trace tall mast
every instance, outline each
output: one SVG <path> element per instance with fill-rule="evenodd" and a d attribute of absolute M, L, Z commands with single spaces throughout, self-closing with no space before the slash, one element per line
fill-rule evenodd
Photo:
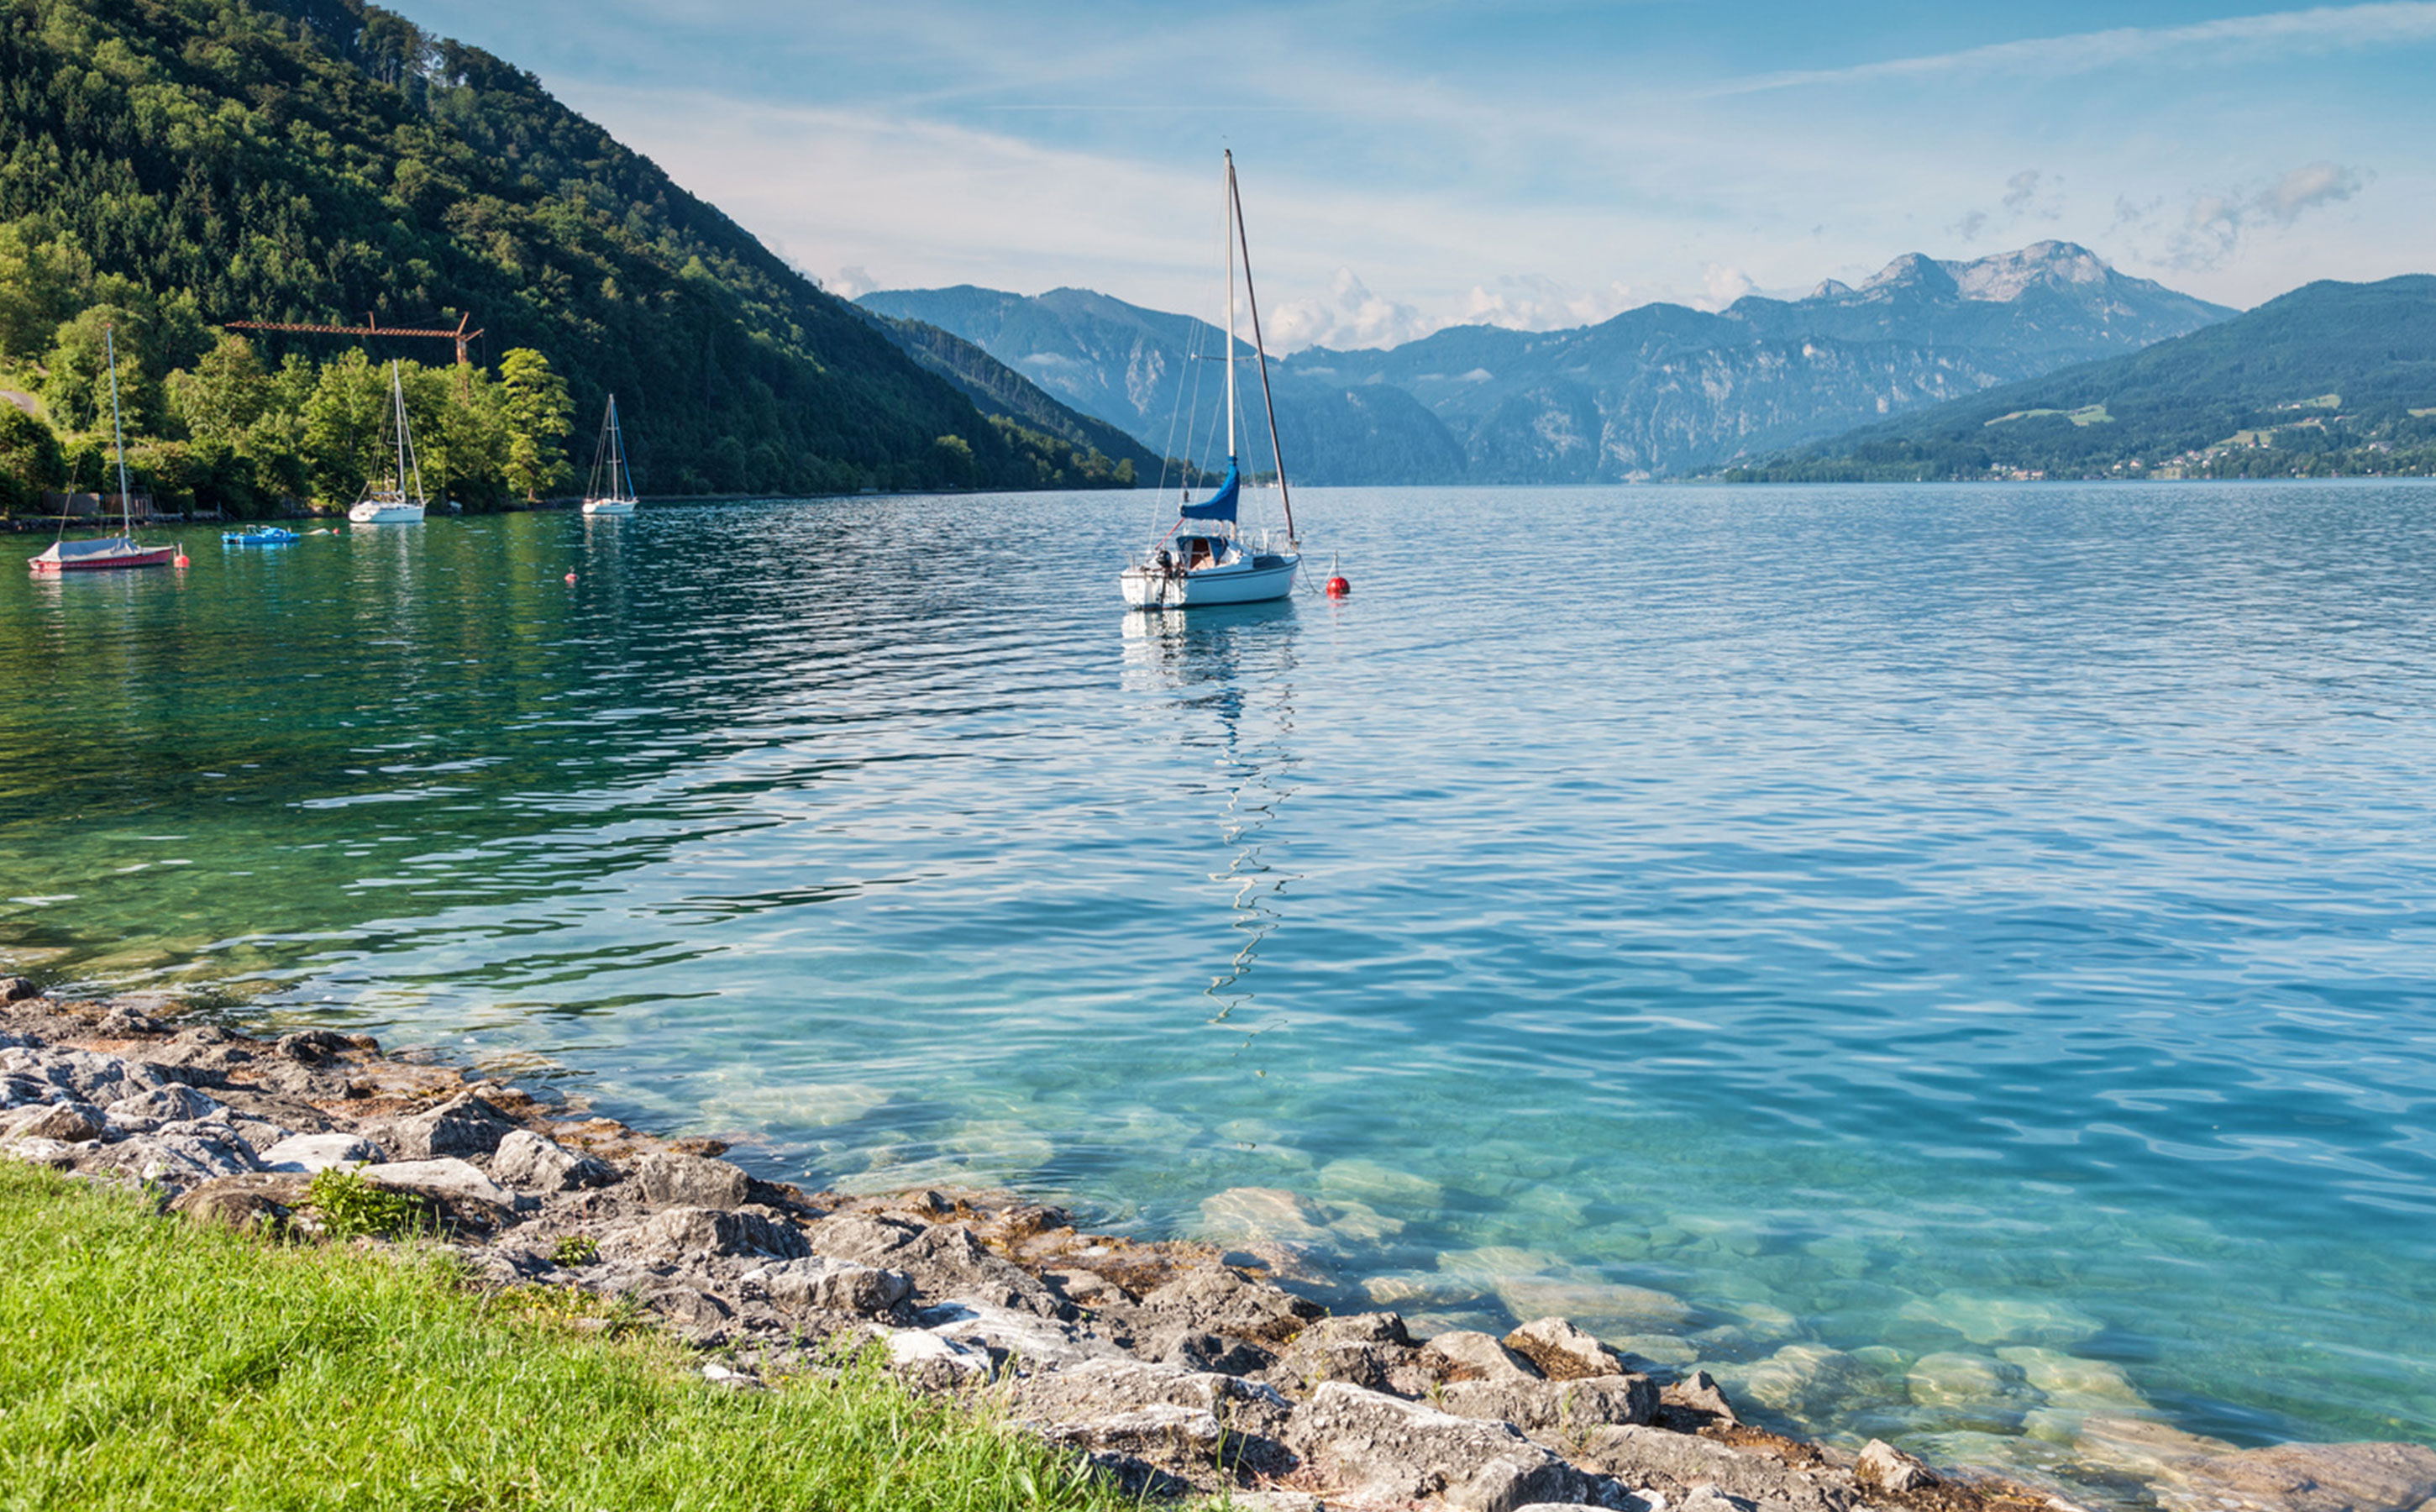
<path fill-rule="evenodd" d="M 397 453 L 394 475 L 396 491 L 402 498 L 407 485 L 406 433 L 406 421 L 398 362 L 392 359 L 393 419 L 396 432 Z"/>
<path fill-rule="evenodd" d="M 113 434 L 122 505 L 122 529 L 131 538 L 131 504 L 129 497 L 129 484 L 124 451 L 123 430 L 120 420 L 118 389 L 115 379 L 114 348 L 114 327 L 106 326 L 105 331 L 113 422 Z"/>
<path fill-rule="evenodd" d="M 1291 496 L 1279 442 L 1274 404 L 1249 259 L 1247 233 L 1244 227 L 1239 190 L 1228 150 L 1227 173 L 1230 217 L 1244 261 L 1244 288 L 1251 317 L 1254 344 L 1263 395 L 1264 408 L 1278 477 L 1278 485 L 1290 546 L 1298 542 L 1291 507 Z"/>
<path fill-rule="evenodd" d="M 1227 261 L 1227 312 L 1225 352 L 1227 451 L 1231 466 L 1235 461 L 1237 450 L 1236 431 L 1237 407 L 1234 343 L 1235 336 L 1235 212 L 1231 148 L 1225 151 L 1225 181 L 1226 217 L 1223 228 L 1226 235 Z"/>

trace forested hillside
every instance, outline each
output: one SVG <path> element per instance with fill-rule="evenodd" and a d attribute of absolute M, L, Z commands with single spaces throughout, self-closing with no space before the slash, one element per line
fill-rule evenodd
<path fill-rule="evenodd" d="M 2043 477 L 2427 475 L 2436 472 L 2436 276 L 2411 275 L 2361 285 L 2323 282 L 2308 285 L 2234 319 L 2141 351 L 1994 389 L 1727 475 L 1736 479 L 1789 481 Z"/>
<path fill-rule="evenodd" d="M 143 395 L 164 396 L 148 420 L 183 434 L 170 370 L 194 368 L 214 347 L 213 324 L 238 319 L 452 327 L 463 313 L 486 332 L 477 361 L 526 347 L 544 355 L 566 383 L 581 453 L 606 393 L 616 391 L 645 492 L 764 492 L 1085 481 L 1087 456 L 1068 440 L 981 416 L 963 395 L 652 165 L 549 97 L 531 75 L 357 0 L 0 0 L 0 362 L 47 403 L 61 326 L 105 304 Z M 288 352 L 333 359 L 344 345 L 332 338 L 267 338 L 252 359 L 270 372 Z M 449 361 L 444 345 L 374 341 L 370 355 Z"/>

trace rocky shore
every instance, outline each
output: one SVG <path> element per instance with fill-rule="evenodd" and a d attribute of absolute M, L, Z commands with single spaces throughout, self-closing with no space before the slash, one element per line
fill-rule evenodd
<path fill-rule="evenodd" d="M 337 1168 L 412 1204 L 427 1243 L 445 1244 L 486 1287 L 568 1287 L 647 1311 L 702 1353 L 704 1375 L 746 1389 L 832 1358 L 839 1346 L 875 1347 L 920 1389 L 973 1396 L 1150 1496 L 1210 1496 L 1280 1512 L 1436 1503 L 1464 1512 L 1582 1503 L 1629 1512 L 2073 1512 L 2055 1488 L 1930 1465 L 1874 1440 L 1852 1453 L 1744 1424 L 1719 1383 L 1699 1369 L 1674 1373 L 1553 1315 L 1502 1334 L 1454 1329 L 1420 1338 L 1392 1311 L 1335 1315 L 1289 1288 L 1290 1252 L 1095 1236 L 1018 1195 L 925 1190 L 860 1197 L 765 1182 L 722 1158 L 717 1141 L 662 1139 L 324 1030 L 253 1039 L 215 1025 L 159 1021 L 130 1004 L 55 1001 L 10 978 L 0 982 L 0 1154 L 97 1179 L 146 1185 L 186 1220 L 311 1233 L 326 1225 L 311 1193 L 315 1173 Z M 2410 1444 L 2288 1445 L 2248 1450 L 2179 1433 L 2149 1416 L 2097 1415 L 2083 1429 L 2115 1447 L 2129 1500 L 2181 1512 L 2436 1512 L 2436 1451 Z"/>

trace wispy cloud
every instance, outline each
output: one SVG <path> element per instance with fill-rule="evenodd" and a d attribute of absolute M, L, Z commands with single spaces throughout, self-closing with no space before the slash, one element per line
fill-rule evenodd
<path fill-rule="evenodd" d="M 1723 96 L 1805 87 L 1884 82 L 1975 72 L 2058 74 L 2085 72 L 2176 56 L 2196 64 L 2233 50 L 2327 51 L 2436 39 L 2436 0 L 2388 0 L 2384 3 L 2341 7 L 2323 7 L 2161 27 L 2123 27 L 2053 37 L 2010 41 L 1940 54 L 1878 61 L 1835 69 L 1785 71 L 1726 83 L 1712 92 Z"/>
<path fill-rule="evenodd" d="M 2153 259 L 2175 269 L 2201 271 L 2216 269 L 2234 259 L 2260 224 L 2288 230 L 2308 212 L 2354 199 L 2365 186 L 2368 175 L 2341 165 L 2322 160 L 2294 168 L 2255 188 L 2201 191 L 2191 195 L 2179 217 L 2166 218 L 2163 197 L 2140 204 L 2124 198 L 2116 202 L 2114 230 L 2163 236 L 2163 247 Z"/>

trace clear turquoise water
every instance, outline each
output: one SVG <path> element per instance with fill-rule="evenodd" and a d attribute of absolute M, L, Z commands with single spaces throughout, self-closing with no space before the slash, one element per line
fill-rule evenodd
<path fill-rule="evenodd" d="M 1309 493 L 1302 513 L 1357 597 L 1129 621 L 1110 577 L 1148 513 L 1136 497 L 884 499 L 441 522 L 240 553 L 196 530 L 185 573 L 41 582 L 0 559 L 0 951 L 64 981 L 222 985 L 252 1015 L 361 1025 L 657 1124 L 736 1137 L 749 1164 L 815 1184 L 997 1183 L 1071 1202 L 1104 1225 L 1233 1235 L 1255 1209 L 1313 1244 L 1344 1301 L 1370 1293 L 1438 1323 L 1563 1310 L 1658 1358 L 1702 1361 L 1791 1424 L 2097 1478 L 2079 1415 L 2125 1403 L 2235 1441 L 2436 1434 L 2436 489 L 2298 485 Z M 1820 1346 L 1859 1353 L 1834 1393 L 1785 1382 Z"/>

